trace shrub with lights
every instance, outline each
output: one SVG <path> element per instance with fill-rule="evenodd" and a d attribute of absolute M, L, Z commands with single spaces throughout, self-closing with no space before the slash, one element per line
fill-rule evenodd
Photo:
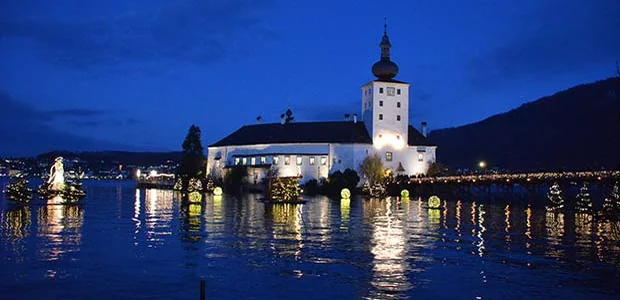
<path fill-rule="evenodd" d="M 576 212 L 581 213 L 592 213 L 593 210 L 591 197 L 589 191 L 588 185 L 584 182 L 579 192 L 576 197 L 576 201 L 575 208 Z"/>
<path fill-rule="evenodd" d="M 8 200 L 15 202 L 24 203 L 28 203 L 32 200 L 33 196 L 33 191 L 28 186 L 28 180 L 24 178 L 17 178 L 16 180 L 9 183 L 4 191 Z"/>
<path fill-rule="evenodd" d="M 555 183 L 551 186 L 547 195 L 548 201 L 546 208 L 548 212 L 559 212 L 563 210 L 564 208 L 564 199 L 562 195 L 562 192 L 558 183 L 554 182 Z"/>
<path fill-rule="evenodd" d="M 618 182 L 616 182 L 613 187 L 609 195 L 604 199 L 603 206 L 603 215 L 609 220 L 620 220 L 620 192 Z"/>
<path fill-rule="evenodd" d="M 302 192 L 301 188 L 299 184 L 299 177 L 275 177 L 271 179 L 269 191 L 269 200 L 276 202 L 301 202 L 300 196 Z"/>

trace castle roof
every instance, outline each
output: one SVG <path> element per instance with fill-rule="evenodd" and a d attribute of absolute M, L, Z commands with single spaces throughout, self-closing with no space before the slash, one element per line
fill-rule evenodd
<path fill-rule="evenodd" d="M 243 145 L 300 143 L 343 143 L 372 144 L 372 140 L 363 122 L 343 121 L 334 121 L 332 122 L 308 122 L 290 123 L 284 124 L 278 123 L 247 125 L 242 127 L 226 137 L 213 144 L 208 147 L 232 146 Z M 411 126 L 409 126 L 409 145 L 420 146 L 431 145 L 424 136 Z"/>

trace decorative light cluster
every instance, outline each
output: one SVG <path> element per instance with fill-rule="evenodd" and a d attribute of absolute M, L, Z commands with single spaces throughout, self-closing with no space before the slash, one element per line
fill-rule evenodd
<path fill-rule="evenodd" d="M 584 213 L 592 213 L 593 211 L 592 202 L 587 183 L 584 182 L 580 190 L 580 191 L 576 197 L 575 209 L 577 212 Z"/>
<path fill-rule="evenodd" d="M 603 204 L 603 213 L 607 219 L 616 220 L 620 219 L 620 191 L 619 186 L 617 181 L 613 187 L 608 197 L 605 198 Z"/>
<path fill-rule="evenodd" d="M 300 201 L 299 197 L 301 193 L 301 189 L 297 177 L 276 177 L 272 179 L 270 192 L 270 196 L 269 198 L 273 201 L 291 202 Z"/>
<path fill-rule="evenodd" d="M 441 203 L 441 201 L 439 197 L 435 195 L 434 195 L 430 197 L 429 196 L 428 203 L 429 208 L 436 209 L 440 207 Z"/>
<path fill-rule="evenodd" d="M 347 188 L 343 188 L 341 191 L 341 198 L 344 199 L 350 199 L 351 193 L 349 189 Z"/>
<path fill-rule="evenodd" d="M 4 191 L 6 195 L 8 200 L 16 202 L 24 203 L 28 203 L 33 199 L 32 190 L 28 186 L 28 180 L 22 178 L 21 178 L 9 183 Z"/>
<path fill-rule="evenodd" d="M 479 183 L 490 182 L 505 182 L 509 183 L 515 181 L 540 182 L 555 180 L 561 181 L 566 180 L 576 181 L 581 180 L 594 180 L 598 181 L 610 179 L 620 180 L 620 170 L 614 171 L 595 171 L 573 172 L 545 172 L 529 173 L 507 174 L 488 174 L 466 175 L 443 176 L 435 177 L 411 178 L 410 181 L 414 183 L 445 183 L 449 184 L 456 183 L 481 182 Z"/>
<path fill-rule="evenodd" d="M 563 210 L 564 208 L 564 199 L 562 195 L 562 192 L 558 183 L 554 182 L 549 191 L 547 195 L 548 201 L 549 199 L 548 204 L 546 208 L 548 212 L 559 212 Z"/>
<path fill-rule="evenodd" d="M 203 189 L 201 180 L 196 178 L 190 178 L 188 186 L 187 191 L 191 193 L 192 192 L 196 191 L 201 192 L 202 190 Z"/>

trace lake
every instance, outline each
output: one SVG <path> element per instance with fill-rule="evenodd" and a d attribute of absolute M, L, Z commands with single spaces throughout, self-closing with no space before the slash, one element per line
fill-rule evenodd
<path fill-rule="evenodd" d="M 198 299 L 200 279 L 206 280 L 207 299 L 358 299 L 362 298 L 383 299 L 419 298 L 448 299 L 616 299 L 620 288 L 620 251 L 617 224 L 593 222 L 586 216 L 546 214 L 545 208 L 445 199 L 440 209 L 428 209 L 426 203 L 413 197 L 406 202 L 396 199 L 368 200 L 358 197 L 351 200 L 332 199 L 325 197 L 307 197 L 304 205 L 266 205 L 258 201 L 260 195 L 250 194 L 240 198 L 206 196 L 202 205 L 183 206 L 171 190 L 137 190 L 133 182 L 112 181 L 83 182 L 88 194 L 82 204 L 75 206 L 44 205 L 16 206 L 8 204 L 2 194 L 0 204 L 0 299 Z"/>

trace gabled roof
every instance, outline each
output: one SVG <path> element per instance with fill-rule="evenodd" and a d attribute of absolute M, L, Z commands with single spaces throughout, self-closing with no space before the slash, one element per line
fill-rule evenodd
<path fill-rule="evenodd" d="M 365 127 L 364 122 L 342 121 L 335 122 L 308 122 L 283 124 L 277 123 L 249 125 L 244 126 L 221 140 L 208 147 L 240 145 L 291 143 L 357 143 L 372 144 L 372 140 Z"/>
<path fill-rule="evenodd" d="M 416 128 L 410 125 L 408 127 L 408 145 L 411 146 L 436 146 L 428 141 L 428 139 L 421 134 Z"/>

